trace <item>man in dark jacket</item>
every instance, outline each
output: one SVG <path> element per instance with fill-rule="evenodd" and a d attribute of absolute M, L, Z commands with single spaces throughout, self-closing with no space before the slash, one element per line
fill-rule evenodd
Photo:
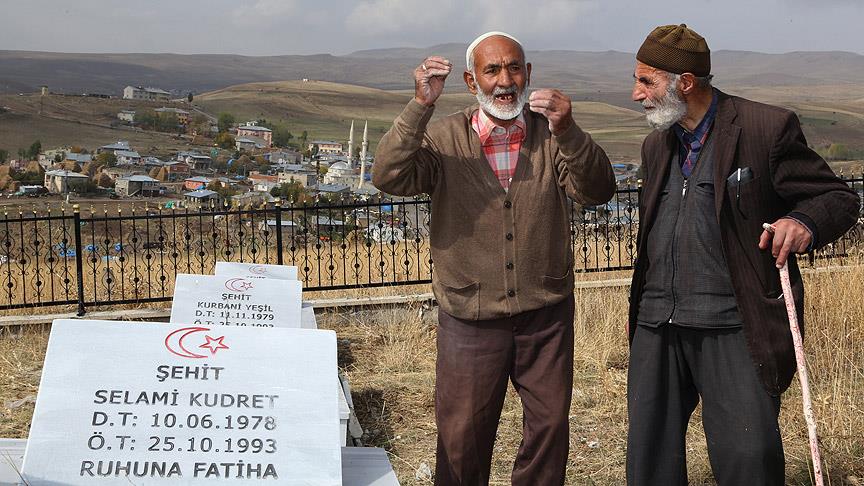
<path fill-rule="evenodd" d="M 778 420 L 781 393 L 788 387 L 795 370 L 794 352 L 777 270 L 788 261 L 799 322 L 803 322 L 803 285 L 794 254 L 818 248 L 840 237 L 856 220 L 859 198 L 808 146 L 794 112 L 728 95 L 711 86 L 710 53 L 704 38 L 683 24 L 657 27 L 647 38 L 637 54 L 633 100 L 641 103 L 654 130 L 641 147 L 644 176 L 637 261 L 632 284 L 628 326 L 631 344 L 628 390 L 629 429 L 627 459 L 628 485 L 686 485 L 685 435 L 689 417 L 701 398 L 710 462 L 719 485 L 784 485 L 784 459 Z M 761 228 L 766 221 L 776 228 L 773 235 Z"/>

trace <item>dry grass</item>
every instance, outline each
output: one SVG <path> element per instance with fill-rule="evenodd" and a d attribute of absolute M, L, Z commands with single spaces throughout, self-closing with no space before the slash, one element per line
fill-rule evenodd
<path fill-rule="evenodd" d="M 355 405 L 365 431 L 364 444 L 387 448 L 402 485 L 431 484 L 429 479 L 415 476 L 424 463 L 434 470 L 435 433 L 433 399 L 435 346 L 435 312 L 417 305 L 407 308 L 370 310 L 351 313 L 329 313 L 319 316 L 320 327 L 335 329 L 339 335 L 339 364 L 351 380 Z M 856 269 L 808 274 L 805 278 L 807 289 L 807 346 L 812 388 L 826 468 L 832 485 L 858 484 L 856 477 L 864 476 L 864 349 L 860 338 L 864 329 L 864 270 Z M 624 332 L 627 298 L 627 288 L 577 290 L 575 369 L 571 415 L 571 449 L 567 485 L 623 485 L 626 432 L 626 380 L 627 350 Z M 29 328 L 0 338 L 0 405 L 35 394 L 48 333 L 45 328 Z M 781 423 L 787 460 L 787 485 L 809 485 L 807 435 L 801 412 L 800 390 L 796 382 L 784 396 Z M 493 484 L 509 484 L 509 473 L 521 435 L 521 410 L 518 397 L 511 388 L 503 410 L 493 462 Z M 691 485 L 713 485 L 698 410 L 692 421 L 688 448 Z M 0 408 L 0 437 L 26 437 L 33 404 L 26 404 L 16 409 Z M 368 289 L 361 292 L 367 295 L 393 293 L 395 289 Z M 429 291 L 427 286 L 398 289 L 404 293 Z"/>

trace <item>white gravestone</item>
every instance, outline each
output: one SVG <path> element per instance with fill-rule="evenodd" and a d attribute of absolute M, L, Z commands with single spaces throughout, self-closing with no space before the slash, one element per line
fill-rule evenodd
<path fill-rule="evenodd" d="M 224 484 L 341 485 L 337 395 L 331 381 L 337 372 L 335 332 L 289 329 L 212 328 L 152 323 L 121 325 L 110 321 L 54 320 L 24 460 L 23 475 L 30 485 L 179 485 Z"/>
<path fill-rule="evenodd" d="M 236 277 L 178 274 L 175 281 L 175 287 L 170 322 L 184 323 L 209 326 L 287 327 L 301 328 L 301 300 L 302 291 L 301 282 L 294 280 L 256 279 Z"/>
<path fill-rule="evenodd" d="M 226 277 L 246 277 L 259 279 L 264 278 L 268 278 L 280 280 L 298 280 L 298 274 L 296 266 L 226 262 L 217 261 L 215 268 L 215 275 Z M 317 329 L 317 321 L 311 304 L 303 303 L 301 309 L 301 327 L 308 329 Z"/>
<path fill-rule="evenodd" d="M 215 274 L 222 276 L 273 278 L 283 280 L 298 280 L 298 272 L 296 266 L 290 266 L 267 264 L 228 262 L 216 261 Z"/>

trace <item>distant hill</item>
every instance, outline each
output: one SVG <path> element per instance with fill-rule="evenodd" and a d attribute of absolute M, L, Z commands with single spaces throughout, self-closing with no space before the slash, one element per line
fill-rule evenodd
<path fill-rule="evenodd" d="M 440 54 L 453 60 L 457 73 L 464 68 L 464 47 L 459 44 L 445 44 L 426 48 L 396 48 L 358 51 L 344 56 L 320 55 L 298 55 L 257 57 L 230 55 L 124 54 L 76 54 L 20 51 L 0 51 L 0 93 L 35 92 L 44 84 L 57 93 L 103 93 L 119 96 L 126 85 L 141 85 L 163 88 L 181 96 L 188 92 L 201 93 L 244 83 L 309 79 L 356 85 L 388 90 L 412 89 L 411 72 L 425 55 Z M 768 54 L 738 51 L 718 51 L 713 54 L 714 72 L 719 86 L 730 88 L 752 86 L 792 86 L 832 84 L 861 84 L 864 79 L 864 56 L 845 52 L 795 52 L 784 54 Z M 535 67 L 532 83 L 535 87 L 556 87 L 566 91 L 579 100 L 608 102 L 622 106 L 629 106 L 629 93 L 634 54 L 614 51 L 600 52 L 563 51 L 528 51 L 528 57 Z M 459 75 L 447 85 L 449 92 L 464 91 Z"/>

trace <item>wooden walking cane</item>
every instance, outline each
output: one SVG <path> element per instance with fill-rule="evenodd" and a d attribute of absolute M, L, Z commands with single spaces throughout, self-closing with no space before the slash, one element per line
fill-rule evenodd
<path fill-rule="evenodd" d="M 821 461 L 816 426 L 809 386 L 809 380 L 806 365 L 802 337 L 798 323 L 794 299 L 792 293 L 788 267 L 788 261 L 779 269 L 782 290 L 794 346 L 798 374 L 802 392 L 803 411 L 808 430 L 809 442 L 814 472 L 815 481 L 817 486 L 824 486 L 822 474 Z M 762 227 L 773 234 L 775 227 L 765 222 Z"/>

